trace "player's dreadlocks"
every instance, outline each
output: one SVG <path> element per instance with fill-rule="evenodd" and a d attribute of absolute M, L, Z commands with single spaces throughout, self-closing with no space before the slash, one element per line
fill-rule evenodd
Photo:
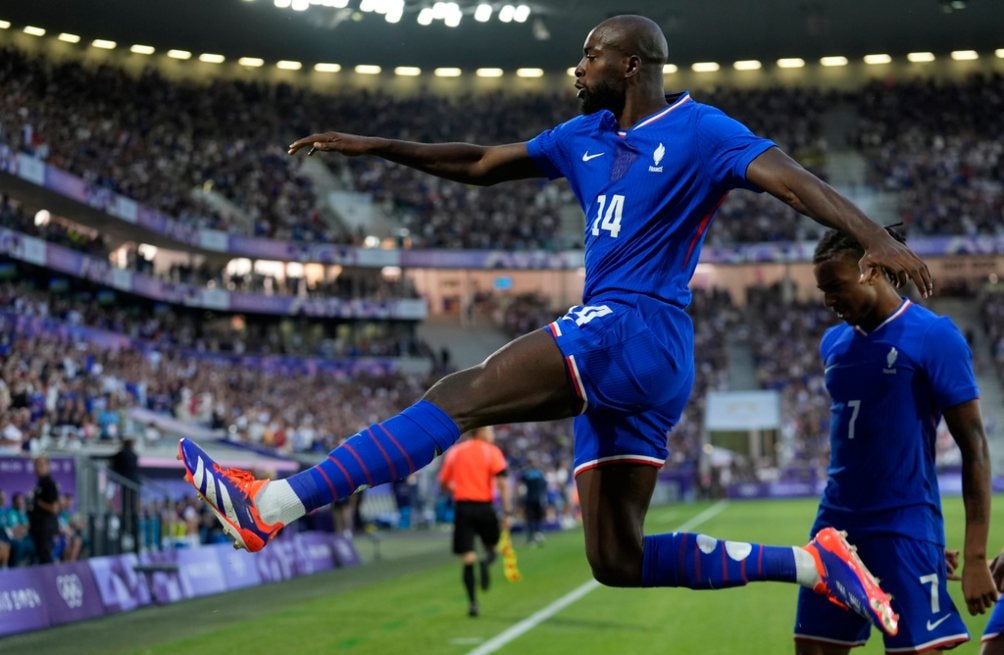
<path fill-rule="evenodd" d="M 859 259 L 864 256 L 864 249 L 853 236 L 838 230 L 829 230 L 823 236 L 815 249 L 813 259 L 814 264 L 831 259 L 845 252 L 852 254 L 855 258 Z M 897 223 L 885 227 L 886 231 L 898 241 L 905 244 L 906 239 L 902 232 L 896 228 L 903 223 Z"/>

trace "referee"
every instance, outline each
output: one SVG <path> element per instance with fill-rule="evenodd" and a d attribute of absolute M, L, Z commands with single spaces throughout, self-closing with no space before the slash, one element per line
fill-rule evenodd
<path fill-rule="evenodd" d="M 507 464 L 501 451 L 494 443 L 495 434 L 493 428 L 489 426 L 473 429 L 467 438 L 447 451 L 439 476 L 441 487 L 452 494 L 455 510 L 453 541 L 453 552 L 460 556 L 463 566 L 463 582 L 469 598 L 469 616 L 476 617 L 480 613 L 476 599 L 474 565 L 477 560 L 474 538 L 479 537 L 486 552 L 480 563 L 480 581 L 482 590 L 487 590 L 490 584 L 489 567 L 496 557 L 495 549 L 500 537 L 500 523 L 493 506 L 496 484 L 504 512 L 503 524 L 506 528 L 512 512 L 511 498 L 507 476 Z"/>

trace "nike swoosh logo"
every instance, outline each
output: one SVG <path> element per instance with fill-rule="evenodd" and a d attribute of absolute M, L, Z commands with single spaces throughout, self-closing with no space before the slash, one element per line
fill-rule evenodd
<path fill-rule="evenodd" d="M 598 157 L 602 156 L 607 153 L 602 152 L 590 155 L 588 151 L 582 155 L 582 161 L 587 162 Z"/>
<path fill-rule="evenodd" d="M 926 624 L 927 631 L 931 631 L 938 627 L 942 623 L 948 619 L 952 615 L 945 615 L 940 618 L 932 623 L 929 619 Z"/>

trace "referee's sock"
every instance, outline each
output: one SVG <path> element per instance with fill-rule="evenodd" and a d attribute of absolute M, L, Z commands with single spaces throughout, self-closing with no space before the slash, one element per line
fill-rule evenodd
<path fill-rule="evenodd" d="M 471 605 L 473 605 L 476 601 L 475 581 L 474 564 L 470 563 L 471 564 L 464 564 L 462 574 L 463 582 Z"/>
<path fill-rule="evenodd" d="M 720 540 L 702 534 L 688 533 L 670 533 L 645 536 L 642 571 L 642 587 L 685 587 L 693 589 L 715 589 L 745 585 L 751 581 L 772 581 L 793 582 L 811 588 L 820 580 L 812 555 L 802 548 L 790 546 L 773 546 Z"/>
<path fill-rule="evenodd" d="M 455 442 L 460 436 L 459 428 L 445 412 L 429 401 L 421 400 L 392 418 L 370 426 L 349 438 L 329 453 L 326 459 L 314 467 L 283 480 L 277 480 L 265 485 L 254 501 L 261 517 L 266 523 L 280 522 L 288 524 L 313 510 L 350 495 L 361 488 L 370 487 L 404 478 L 425 466 Z"/>

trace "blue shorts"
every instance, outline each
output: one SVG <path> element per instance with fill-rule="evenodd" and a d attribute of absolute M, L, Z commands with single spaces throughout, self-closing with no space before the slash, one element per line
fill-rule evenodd
<path fill-rule="evenodd" d="M 581 414 L 575 418 L 574 474 L 609 463 L 635 463 L 661 467 L 668 455 L 666 446 L 668 432 L 679 420 L 692 388 L 694 377 L 693 354 L 693 326 L 684 309 L 643 296 L 628 298 L 606 298 L 588 306 L 577 306 L 547 327 L 565 358 L 569 379 L 581 403 Z"/>
<path fill-rule="evenodd" d="M 994 607 L 988 622 L 984 630 L 981 641 L 984 642 L 990 641 L 1004 636 L 1004 600 L 1000 600 Z"/>
<path fill-rule="evenodd" d="M 898 634 L 894 637 L 884 635 L 886 651 L 907 653 L 938 648 L 949 648 L 969 640 L 968 631 L 948 592 L 944 548 L 934 543 L 890 535 L 854 537 L 852 532 L 847 539 L 858 547 L 858 554 L 873 574 L 880 579 L 882 588 L 893 596 L 892 605 L 900 617 Z M 796 641 L 818 642 L 852 647 L 862 645 L 868 640 L 871 623 L 856 614 L 839 608 L 823 596 L 803 588 L 799 595 L 794 633 Z"/>

